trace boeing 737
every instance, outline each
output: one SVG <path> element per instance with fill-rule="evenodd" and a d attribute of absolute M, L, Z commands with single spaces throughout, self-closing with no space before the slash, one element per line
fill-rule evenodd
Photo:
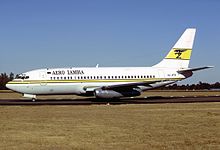
<path fill-rule="evenodd" d="M 84 96 L 94 96 L 97 98 L 111 98 L 132 97 L 141 95 L 141 92 L 151 89 L 172 84 L 178 81 L 183 80 L 193 75 L 193 72 L 204 69 L 211 68 L 212 66 L 199 67 L 195 68 L 188 68 L 189 64 L 196 30 L 195 28 L 189 28 L 185 30 L 185 31 L 173 47 L 162 61 L 155 65 L 151 67 L 90 67 L 78 68 L 74 67 L 68 68 L 49 68 L 33 70 L 28 72 L 23 73 L 19 75 L 13 80 L 7 83 L 6 87 L 12 90 L 23 94 L 24 97 L 30 98 L 34 101 L 37 97 L 37 95 L 68 94 Z"/>

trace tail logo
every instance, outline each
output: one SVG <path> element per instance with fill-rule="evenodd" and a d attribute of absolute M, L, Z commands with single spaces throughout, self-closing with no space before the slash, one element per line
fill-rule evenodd
<path fill-rule="evenodd" d="M 176 54 L 176 59 L 181 59 L 181 57 L 182 53 L 186 51 L 186 49 L 176 49 L 175 51 L 174 49 L 175 56 Z"/>
<path fill-rule="evenodd" d="M 190 58 L 192 49 L 187 49 L 173 48 L 168 54 L 166 57 L 166 59 L 177 59 L 184 60 L 182 59 L 186 60 L 189 60 Z"/>

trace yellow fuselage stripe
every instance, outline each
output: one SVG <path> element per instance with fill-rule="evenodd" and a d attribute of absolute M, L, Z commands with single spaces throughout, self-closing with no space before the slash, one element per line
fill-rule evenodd
<path fill-rule="evenodd" d="M 103 79 L 102 81 L 102 79 L 98 80 L 85 80 L 87 79 L 83 80 L 33 80 L 15 81 L 11 81 L 7 84 L 31 84 L 48 83 L 90 83 L 95 82 L 93 83 L 102 82 L 145 82 L 149 81 L 149 82 L 161 80 L 162 81 L 166 80 L 166 81 L 170 80 L 168 81 L 175 81 L 184 79 L 182 78 L 155 78 L 153 79 L 123 79 L 125 80 L 121 79 L 117 79 L 107 80 Z"/>

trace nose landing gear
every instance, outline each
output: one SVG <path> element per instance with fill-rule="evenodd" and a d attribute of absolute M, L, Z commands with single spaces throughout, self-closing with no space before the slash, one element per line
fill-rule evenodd
<path fill-rule="evenodd" d="M 30 94 L 25 94 L 24 92 L 23 97 L 27 98 L 31 98 L 34 103 L 36 100 L 36 95 Z"/>

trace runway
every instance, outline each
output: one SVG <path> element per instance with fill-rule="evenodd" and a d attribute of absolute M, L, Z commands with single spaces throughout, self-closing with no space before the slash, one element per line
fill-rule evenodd
<path fill-rule="evenodd" d="M 106 99 L 97 99 L 93 98 L 79 99 L 39 99 L 34 102 L 30 100 L 20 99 L 4 99 L 0 100 L 0 105 L 111 105 L 130 104 L 152 104 L 171 103 L 191 103 L 210 102 L 220 102 L 220 96 L 211 96 L 207 97 L 150 97 L 132 98 L 116 99 L 112 100 Z"/>

